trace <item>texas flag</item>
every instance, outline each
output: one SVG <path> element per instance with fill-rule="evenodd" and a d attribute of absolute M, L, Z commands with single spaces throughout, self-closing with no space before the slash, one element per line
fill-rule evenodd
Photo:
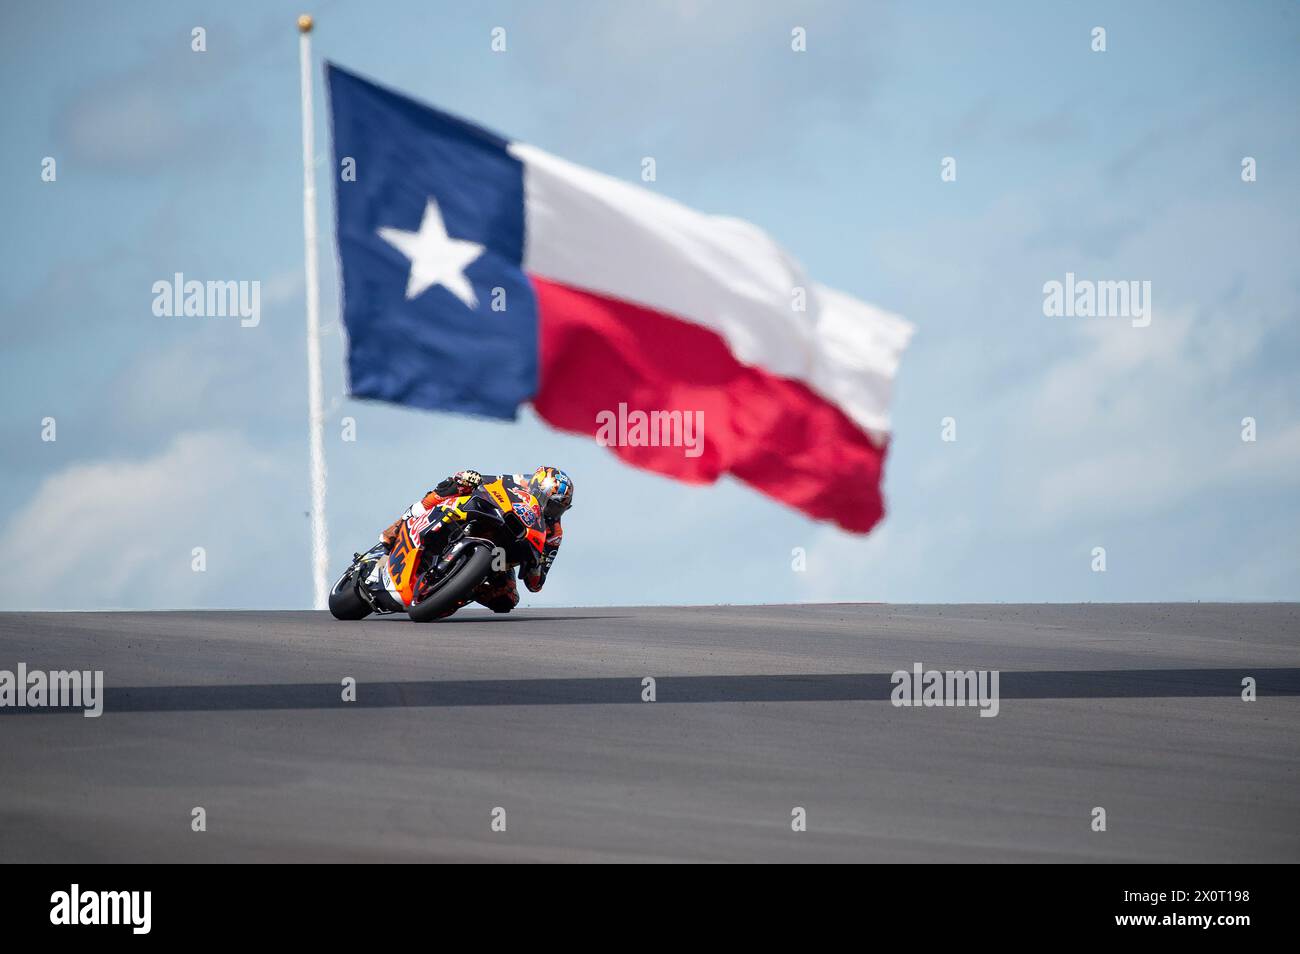
<path fill-rule="evenodd" d="M 896 316 L 808 280 L 801 267 L 764 232 L 745 221 L 697 212 L 654 191 L 584 168 L 392 92 L 335 66 L 327 65 L 336 176 L 337 231 L 352 396 L 511 420 L 525 401 L 558 430 L 591 435 L 631 465 L 694 483 L 708 483 L 728 474 L 805 513 L 859 533 L 868 531 L 884 515 L 880 481 L 889 434 L 889 392 L 912 326 Z"/>

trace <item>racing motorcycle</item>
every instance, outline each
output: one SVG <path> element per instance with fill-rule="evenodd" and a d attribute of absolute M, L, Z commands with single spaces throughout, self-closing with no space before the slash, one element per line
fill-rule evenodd
<path fill-rule="evenodd" d="M 493 572 L 541 558 L 547 533 L 540 504 L 523 482 L 504 476 L 487 478 L 469 494 L 446 499 L 423 514 L 399 521 L 397 538 L 390 549 L 381 544 L 354 556 L 353 562 L 334 585 L 328 599 L 331 614 L 339 620 L 360 620 L 374 613 L 387 614 L 405 611 L 415 622 L 428 622 L 447 617 L 470 601 L 471 595 Z"/>

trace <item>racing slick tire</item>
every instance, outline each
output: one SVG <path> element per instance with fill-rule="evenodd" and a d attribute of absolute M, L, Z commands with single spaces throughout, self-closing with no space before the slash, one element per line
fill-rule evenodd
<path fill-rule="evenodd" d="M 359 594 L 354 576 L 356 569 L 354 564 L 336 583 L 328 596 L 329 610 L 336 619 L 350 621 L 360 620 L 373 613 L 372 606 Z"/>
<path fill-rule="evenodd" d="M 490 571 L 493 555 L 491 547 L 486 544 L 479 544 L 472 547 L 442 579 L 438 581 L 434 590 L 422 600 L 410 604 L 407 608 L 408 615 L 414 622 L 430 622 L 449 615 L 469 599 L 470 595 L 487 576 Z"/>

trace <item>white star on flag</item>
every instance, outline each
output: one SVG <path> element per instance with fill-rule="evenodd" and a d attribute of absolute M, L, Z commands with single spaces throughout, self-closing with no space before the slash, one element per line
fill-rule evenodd
<path fill-rule="evenodd" d="M 450 237 L 447 233 L 438 203 L 431 196 L 427 202 L 418 233 L 387 227 L 378 228 L 379 236 L 396 248 L 410 260 L 410 270 L 405 294 L 406 300 L 414 299 L 434 284 L 441 284 L 471 309 L 476 309 L 478 301 L 472 285 L 465 275 L 465 269 L 483 254 L 484 246 L 476 243 Z"/>

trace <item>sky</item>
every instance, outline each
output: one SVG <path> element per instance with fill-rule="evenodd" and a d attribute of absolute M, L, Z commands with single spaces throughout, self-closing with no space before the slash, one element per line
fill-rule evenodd
<path fill-rule="evenodd" d="M 318 167 L 328 184 L 328 134 L 320 61 L 327 59 L 506 135 L 622 179 L 639 181 L 643 156 L 656 159 L 657 190 L 702 211 L 744 218 L 767 230 L 819 281 L 904 316 L 917 327 L 896 378 L 884 521 L 867 537 L 819 524 L 733 480 L 699 488 L 628 468 L 589 439 L 554 432 L 525 410 L 517 423 L 488 422 L 347 399 L 330 188 L 320 194 L 330 565 L 336 571 L 438 478 L 463 467 L 498 473 L 561 465 L 578 489 L 549 585 L 525 606 L 687 603 L 1290 600 L 1300 598 L 1300 109 L 1300 7 L 1291 2 L 1149 3 L 579 2 L 11 2 L 0 8 L 0 87 L 4 92 L 0 314 L 0 557 L 0 609 L 302 608 L 311 596 L 297 13 L 315 14 Z M 188 278 L 261 282 L 261 322 L 155 316 L 153 285 L 180 272 Z M 1151 282 L 1151 323 L 1045 316 L 1044 283 L 1082 279 Z M 790 48 L 793 29 L 806 31 L 806 51 Z M 491 49 L 496 27 L 505 28 L 506 51 Z M 205 30 L 206 51 L 192 50 L 194 28 Z M 355 420 L 355 441 L 343 441 L 343 418 Z"/>

